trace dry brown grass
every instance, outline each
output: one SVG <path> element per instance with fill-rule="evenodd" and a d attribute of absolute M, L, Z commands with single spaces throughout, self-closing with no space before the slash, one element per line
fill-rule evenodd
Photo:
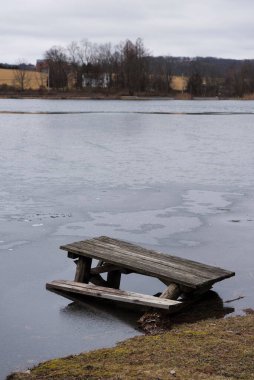
<path fill-rule="evenodd" d="M 41 87 L 46 87 L 47 85 L 47 74 L 45 73 L 41 73 L 34 71 L 27 71 L 26 73 L 27 79 L 25 82 L 25 89 L 28 89 L 37 90 Z M 19 84 L 17 78 L 17 70 L 9 69 L 1 69 L 0 67 L 0 85 L 6 85 L 14 87 L 19 87 Z"/>
<path fill-rule="evenodd" d="M 176 91 L 185 91 L 187 87 L 188 78 L 183 76 L 172 76 L 171 83 L 171 88 Z"/>
<path fill-rule="evenodd" d="M 250 94 L 247 94 L 243 96 L 243 99 L 246 100 L 254 100 L 254 93 Z"/>
<path fill-rule="evenodd" d="M 47 87 L 47 73 L 41 73 L 34 71 L 27 71 L 27 75 L 28 79 L 25 84 L 25 90 L 30 90 L 28 89 L 37 90 L 43 87 Z M 12 69 L 4 69 L 0 68 L 0 85 L 6 85 L 18 88 L 19 84 L 16 78 L 17 76 L 17 71 Z M 172 90 L 181 92 L 186 90 L 188 78 L 181 76 L 173 76 L 171 82 L 171 86 Z"/>

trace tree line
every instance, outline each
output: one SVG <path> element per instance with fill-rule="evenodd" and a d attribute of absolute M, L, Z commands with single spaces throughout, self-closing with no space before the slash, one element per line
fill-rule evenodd
<path fill-rule="evenodd" d="M 85 77 L 85 87 L 103 87 L 103 80 L 106 74 L 106 85 L 107 91 L 126 91 L 129 95 L 140 94 L 159 94 L 164 95 L 172 93 L 171 83 L 173 75 L 181 75 L 189 78 L 184 91 L 193 96 L 210 96 L 241 97 L 247 94 L 254 93 L 254 60 L 246 61 L 225 59 L 195 57 L 197 58 L 163 56 L 153 57 L 140 37 L 135 41 L 127 40 L 114 46 L 110 43 L 96 44 L 85 39 L 78 42 L 73 42 L 64 48 L 55 46 L 46 51 L 44 57 L 48 65 L 49 81 L 49 87 L 57 89 L 66 89 L 71 81 L 72 88 L 83 89 Z"/>
<path fill-rule="evenodd" d="M 156 57 L 151 54 L 141 38 L 137 38 L 134 42 L 128 39 L 114 46 L 110 43 L 96 44 L 86 39 L 71 42 L 67 47 L 53 46 L 44 53 L 44 58 L 41 62 L 40 70 L 48 74 L 48 88 L 63 91 L 73 89 L 82 91 L 91 89 L 103 91 L 112 94 L 116 93 L 134 95 L 173 95 L 172 84 L 173 75 L 187 79 L 182 91 L 192 96 L 205 97 L 211 96 L 226 97 L 242 97 L 254 93 L 254 60 L 238 60 L 207 57 L 197 57 L 193 58 L 185 57 L 160 56 Z M 16 76 L 20 82 L 19 87 L 23 90 L 26 77 L 28 77 L 27 71 L 31 69 L 31 65 L 19 63 L 15 68 L 17 72 Z"/>
<path fill-rule="evenodd" d="M 242 97 L 254 94 L 254 60 L 231 60 L 208 58 L 200 58 L 193 61 L 190 66 L 190 71 L 187 88 L 187 92 L 196 96 Z M 213 64 L 208 65 L 212 60 Z"/>
<path fill-rule="evenodd" d="M 88 80 L 93 81 L 93 86 L 97 85 L 103 87 L 101 83 L 103 76 L 107 75 L 106 84 L 107 89 L 128 89 L 130 94 L 145 92 L 149 90 L 149 67 L 148 62 L 149 52 L 145 47 L 142 39 L 138 38 L 135 42 L 128 40 L 113 47 L 110 43 L 100 44 L 93 43 L 85 39 L 79 42 L 73 42 L 65 48 L 61 47 L 53 47 L 45 52 L 45 59 L 47 63 L 49 76 L 49 86 L 56 89 L 66 88 L 71 81 L 72 88 L 81 89 L 84 87 L 84 77 L 87 81 L 86 86 L 92 85 Z"/>

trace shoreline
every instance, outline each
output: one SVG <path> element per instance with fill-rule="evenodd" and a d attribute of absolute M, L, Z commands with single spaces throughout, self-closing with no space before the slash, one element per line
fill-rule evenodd
<path fill-rule="evenodd" d="M 189 94 L 180 94 L 176 95 L 174 94 L 170 96 L 159 95 L 155 96 L 147 95 L 138 95 L 136 96 L 112 94 L 103 94 L 99 93 L 89 94 L 69 93 L 67 92 L 65 93 L 47 93 L 43 94 L 29 93 L 20 94 L 22 93 L 0 94 L 0 99 L 13 99 L 15 100 L 20 99 L 24 99 L 57 100 L 128 100 L 137 101 L 139 100 L 144 101 L 169 100 L 167 101 L 182 100 L 184 101 L 189 100 L 196 101 L 201 101 L 238 100 L 254 100 L 254 98 L 249 98 L 245 97 L 241 98 L 227 98 L 215 96 L 216 97 L 193 97 Z"/>
<path fill-rule="evenodd" d="M 250 308 L 242 310 L 246 315 L 238 316 L 232 315 L 234 308 L 229 306 L 231 301 L 223 302 L 216 292 L 212 291 L 187 308 L 175 314 L 168 315 L 162 312 L 151 312 L 146 314 L 146 323 L 143 325 L 143 317 L 137 322 L 137 326 L 143 330 L 144 334 L 127 339 L 109 348 L 103 348 L 61 358 L 56 358 L 37 364 L 32 368 L 22 372 L 18 372 L 8 375 L 6 380 L 78 380 L 91 379 L 96 380 L 107 379 L 118 380 L 139 379 L 150 380 L 159 379 L 163 380 L 174 378 L 180 380 L 198 379 L 207 380 L 231 380 L 235 379 L 254 380 L 253 366 L 254 358 L 254 310 Z"/>
<path fill-rule="evenodd" d="M 175 324 L 170 330 L 158 334 L 138 336 L 119 343 L 115 347 L 97 350 L 50 360 L 39 364 L 30 370 L 14 373 L 7 376 L 6 380 L 50 380 L 57 379 L 61 380 L 68 379 L 72 380 L 91 379 L 95 380 L 104 379 L 120 379 L 124 380 L 131 379 L 178 379 L 184 380 L 197 378 L 204 380 L 242 379 L 249 380 L 254 379 L 253 367 L 254 353 L 254 311 L 250 309 L 245 316 L 236 316 L 217 320 L 212 318 L 192 323 Z"/>

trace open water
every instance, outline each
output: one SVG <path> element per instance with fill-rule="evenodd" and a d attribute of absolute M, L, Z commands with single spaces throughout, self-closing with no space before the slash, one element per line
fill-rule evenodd
<path fill-rule="evenodd" d="M 118 341 L 139 334 L 135 329 L 136 314 L 125 311 L 114 311 L 91 304 L 83 308 L 71 305 L 69 301 L 45 290 L 45 282 L 57 279 L 73 279 L 75 267 L 72 261 L 58 249 L 59 245 L 95 236 L 106 235 L 140 244 L 147 247 L 236 271 L 236 277 L 217 284 L 214 289 L 224 301 L 240 298 L 229 304 L 237 314 L 243 314 L 243 309 L 254 307 L 254 256 L 253 252 L 254 206 L 254 103 L 250 101 L 182 101 L 158 100 L 137 101 L 21 100 L 0 100 L 0 379 L 15 370 L 23 370 L 47 359 L 112 345 Z M 153 294 L 163 289 L 159 281 L 130 275 L 123 277 L 122 288 Z"/>

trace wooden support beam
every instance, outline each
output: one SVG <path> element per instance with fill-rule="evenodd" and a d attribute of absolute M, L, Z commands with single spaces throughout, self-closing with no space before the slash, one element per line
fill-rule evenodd
<path fill-rule="evenodd" d="M 163 315 L 162 311 L 154 313 L 154 312 L 155 311 L 152 310 L 145 312 L 138 321 L 138 322 L 144 331 L 148 331 L 151 330 L 151 326 L 156 325 L 156 321 L 161 319 Z M 177 300 L 181 293 L 181 289 L 180 286 L 174 283 L 171 283 L 162 293 L 159 298 L 161 299 L 176 300 Z"/>
<path fill-rule="evenodd" d="M 96 266 L 98 267 L 103 266 L 104 263 L 103 260 L 99 260 Z"/>
<path fill-rule="evenodd" d="M 118 270 L 122 272 L 121 273 L 125 274 L 136 273 L 133 271 L 129 270 L 122 267 L 107 263 L 100 261 L 99 261 L 96 267 L 92 268 L 91 270 L 91 274 L 99 274 L 109 272 L 114 270 Z"/>
<path fill-rule="evenodd" d="M 100 275 L 101 274 L 97 274 L 93 275 L 93 273 L 90 277 L 90 282 L 95 285 L 102 287 L 107 287 L 108 285 L 107 281 L 103 279 Z"/>
<path fill-rule="evenodd" d="M 71 252 L 68 252 L 67 257 L 73 259 L 77 259 L 80 257 L 76 254 Z"/>
<path fill-rule="evenodd" d="M 75 278 L 74 280 L 75 282 L 88 283 L 90 279 L 90 272 L 92 260 L 91 258 L 81 257 L 80 257 L 77 263 Z"/>
<path fill-rule="evenodd" d="M 180 296 L 181 292 L 180 286 L 174 283 L 171 283 L 162 293 L 160 296 L 160 298 L 164 298 L 168 299 L 177 300 L 178 297 Z"/>
<path fill-rule="evenodd" d="M 120 287 L 121 275 L 121 271 L 119 270 L 115 270 L 108 272 L 107 279 L 107 286 L 110 288 L 119 289 Z"/>
<path fill-rule="evenodd" d="M 96 267 L 91 269 L 91 274 L 94 275 L 103 273 L 108 272 L 115 270 L 120 270 L 120 267 L 118 267 L 112 264 L 107 264 L 105 263 L 101 266 L 96 266 Z"/>

